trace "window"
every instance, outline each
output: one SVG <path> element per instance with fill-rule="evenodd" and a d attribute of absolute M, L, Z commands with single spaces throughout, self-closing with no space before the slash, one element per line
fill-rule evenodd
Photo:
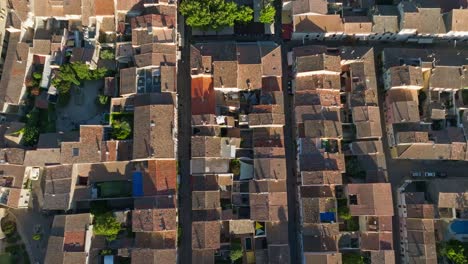
<path fill-rule="evenodd" d="M 352 205 L 356 205 L 358 204 L 357 195 L 353 194 L 351 195 L 349 195 L 349 203 Z"/>
<path fill-rule="evenodd" d="M 72 151 L 72 156 L 77 157 L 75 156 L 79 156 L 79 148 L 73 148 Z"/>

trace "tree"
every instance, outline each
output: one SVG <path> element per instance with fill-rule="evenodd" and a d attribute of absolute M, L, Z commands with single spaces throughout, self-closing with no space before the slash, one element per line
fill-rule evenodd
<path fill-rule="evenodd" d="M 108 103 L 109 99 L 109 97 L 105 95 L 101 95 L 103 94 L 99 95 L 98 96 L 98 100 L 99 104 L 104 105 L 106 105 Z"/>
<path fill-rule="evenodd" d="M 276 9 L 273 7 L 271 3 L 268 3 L 261 9 L 260 14 L 259 20 L 261 23 L 270 24 L 274 22 L 275 17 L 276 13 Z"/>
<path fill-rule="evenodd" d="M 357 253 L 345 253 L 343 254 L 342 255 L 342 263 L 345 264 L 364 264 L 364 257 Z"/>
<path fill-rule="evenodd" d="M 16 226 L 15 222 L 11 221 L 4 221 L 6 222 L 2 222 L 2 229 L 5 235 L 9 236 L 10 235 L 14 234 L 16 231 Z"/>
<path fill-rule="evenodd" d="M 121 225 L 115 218 L 110 211 L 102 214 L 95 215 L 95 219 L 94 232 L 95 235 L 101 235 L 105 236 L 108 241 L 112 241 L 116 239 L 118 234 L 121 230 Z"/>
<path fill-rule="evenodd" d="M 236 263 L 242 259 L 243 255 L 242 247 L 241 246 L 240 241 L 234 241 L 231 243 L 230 258 L 232 263 Z"/>
<path fill-rule="evenodd" d="M 132 130 L 130 125 L 128 122 L 124 121 L 117 121 L 117 120 L 112 123 L 112 130 L 113 128 L 112 134 L 114 138 L 121 140 L 127 139 L 131 134 Z"/>
<path fill-rule="evenodd" d="M 113 60 L 115 58 L 114 53 L 110 50 L 102 50 L 100 54 L 100 58 L 102 59 Z"/>
<path fill-rule="evenodd" d="M 453 263 L 456 264 L 467 264 L 468 262 L 468 254 L 465 253 L 465 249 L 463 245 L 460 241 L 454 240 L 450 240 L 448 241 L 440 244 L 439 253 L 440 255 L 445 257 Z"/>
<path fill-rule="evenodd" d="M 40 134 L 39 131 L 38 127 L 26 126 L 24 127 L 24 131 L 22 139 L 24 145 L 27 146 L 33 146 L 37 144 L 39 137 Z"/>
<path fill-rule="evenodd" d="M 196 28 L 207 30 L 207 29 L 220 30 L 226 27 L 232 27 L 236 22 L 241 23 L 245 23 L 250 22 L 253 18 L 253 11 L 250 7 L 244 6 L 239 6 L 234 2 L 223 0 L 186 0 L 181 3 L 179 10 L 185 16 L 187 25 Z"/>
<path fill-rule="evenodd" d="M 230 161 L 230 168 L 231 174 L 232 172 L 235 176 L 240 175 L 240 161 L 238 159 L 234 159 Z"/>

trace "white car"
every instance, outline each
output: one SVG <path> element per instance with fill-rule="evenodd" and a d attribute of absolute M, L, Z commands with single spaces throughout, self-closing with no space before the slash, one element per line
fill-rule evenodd
<path fill-rule="evenodd" d="M 421 177 L 422 175 L 422 173 L 417 171 L 413 171 L 415 172 L 411 172 L 411 176 L 414 177 Z"/>
<path fill-rule="evenodd" d="M 38 167 L 33 167 L 32 169 L 31 167 L 30 175 L 30 179 L 35 181 L 39 179 L 40 173 L 40 168 Z"/>
<path fill-rule="evenodd" d="M 426 177 L 435 177 L 436 175 L 436 173 L 434 172 L 425 172 L 424 175 Z"/>

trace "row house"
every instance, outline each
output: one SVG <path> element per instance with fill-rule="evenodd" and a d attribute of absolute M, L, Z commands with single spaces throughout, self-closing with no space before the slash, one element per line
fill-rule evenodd
<path fill-rule="evenodd" d="M 446 10 L 434 5 L 421 6 L 412 1 L 403 1 L 396 5 L 361 5 L 357 2 L 328 3 L 327 1 L 303 0 L 283 1 L 283 7 L 282 22 L 284 30 L 290 31 L 287 38 L 306 41 L 311 40 L 321 40 L 325 38 L 333 40 L 347 40 L 404 41 L 412 37 L 432 37 L 451 38 L 458 37 L 462 39 L 466 36 L 465 18 L 467 13 L 467 9 L 460 9 Z"/>
<path fill-rule="evenodd" d="M 280 47 L 271 42 L 245 43 L 226 42 L 222 44 L 216 43 L 201 43 L 191 46 L 192 131 L 191 148 L 192 204 L 192 263 L 204 263 L 216 260 L 229 260 L 231 251 L 240 251 L 242 263 L 275 263 L 290 262 L 288 239 L 288 210 L 286 186 L 286 166 L 283 129 L 285 122 L 283 106 L 281 55 Z"/>

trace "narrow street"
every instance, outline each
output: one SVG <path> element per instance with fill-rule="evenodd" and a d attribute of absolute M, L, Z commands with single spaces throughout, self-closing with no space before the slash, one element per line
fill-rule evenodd
<path fill-rule="evenodd" d="M 182 264 L 187 263 L 191 263 L 192 254 L 191 221 L 191 212 L 192 204 L 191 199 L 190 176 L 190 158 L 191 124 L 191 106 L 190 73 L 190 44 L 189 40 L 190 32 L 188 27 L 183 27 L 183 17 L 179 15 L 179 30 L 183 32 L 183 46 L 181 50 L 181 59 L 178 63 L 177 85 L 178 101 L 178 157 L 179 175 L 178 198 L 178 203 L 179 207 L 178 214 L 179 227 L 182 233 L 180 237 L 178 253 L 178 262 Z"/>
<path fill-rule="evenodd" d="M 285 119 L 284 134 L 285 153 L 286 157 L 287 179 L 288 214 L 288 229 L 291 263 L 300 263 L 298 243 L 299 237 L 298 227 L 299 223 L 297 217 L 298 213 L 297 192 L 298 183 L 296 169 L 296 151 L 294 148 L 295 135 L 294 131 L 293 108 L 293 97 L 288 94 L 288 78 L 285 78 L 288 76 L 287 59 L 286 61 L 287 51 L 282 47 L 283 66 L 282 64 L 283 72 L 283 87 Z"/>

